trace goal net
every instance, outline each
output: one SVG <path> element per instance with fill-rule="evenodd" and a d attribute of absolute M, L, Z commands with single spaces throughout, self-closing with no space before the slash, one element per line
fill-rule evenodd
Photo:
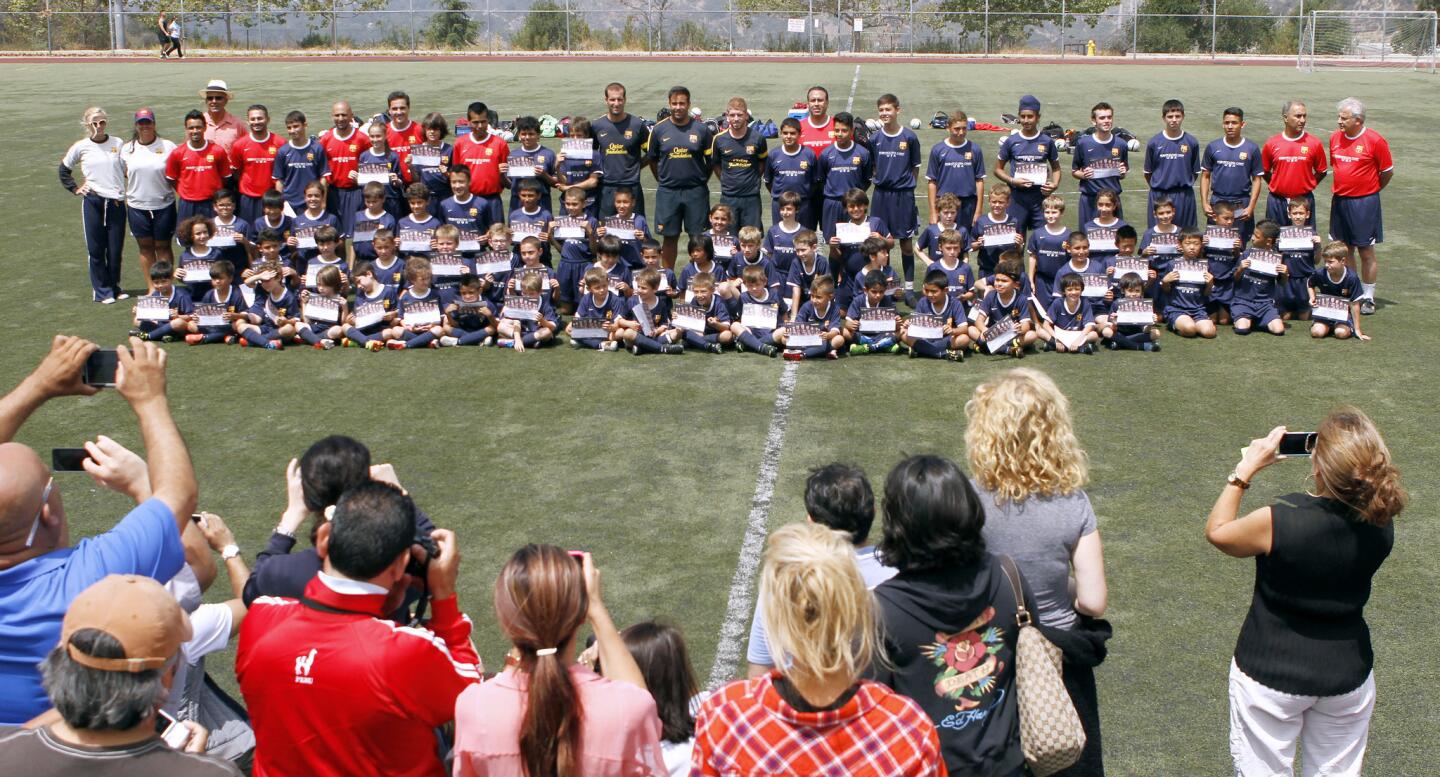
<path fill-rule="evenodd" d="M 1298 67 L 1308 72 L 1323 68 L 1366 68 L 1436 72 L 1436 31 L 1437 15 L 1435 11 L 1348 11 L 1320 10 L 1310 12 L 1302 31 Z"/>

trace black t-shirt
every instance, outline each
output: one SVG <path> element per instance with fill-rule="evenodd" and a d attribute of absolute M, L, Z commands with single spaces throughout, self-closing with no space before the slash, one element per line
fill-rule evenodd
<path fill-rule="evenodd" d="M 1257 557 L 1253 601 L 1239 636 L 1235 652 L 1235 663 L 1247 676 L 1272 689 L 1293 695 L 1328 696 L 1343 694 L 1362 685 L 1373 667 L 1373 652 L 1363 610 L 1370 596 L 1372 578 L 1392 549 L 1394 537 L 1393 524 L 1381 527 L 1363 522 L 1349 507 L 1332 500 L 1297 492 L 1280 498 L 1272 507 L 1272 551 Z"/>
<path fill-rule="evenodd" d="M 29 730 L 12 730 L 0 735 L 0 774 L 30 777 L 238 777 L 242 773 L 228 762 L 204 756 L 184 753 L 170 748 L 157 738 L 134 744 L 116 747 L 86 747 L 62 742 L 44 728 Z"/>
<path fill-rule="evenodd" d="M 705 124 L 692 120 L 683 126 L 675 124 L 668 118 L 656 124 L 652 130 L 648 150 L 649 158 L 657 162 L 656 176 L 659 186 L 671 189 L 683 189 L 705 186 L 710 173 L 709 151 L 712 143 L 712 132 Z"/>
<path fill-rule="evenodd" d="M 998 557 L 988 554 L 970 567 L 914 574 L 903 572 L 873 589 L 885 624 L 885 650 L 892 666 L 872 666 L 873 679 L 916 701 L 935 723 L 948 772 L 982 777 L 1010 774 L 1023 764 L 1015 692 L 1016 602 Z M 1027 606 L 1032 614 L 1037 611 L 1026 585 Z"/>
<path fill-rule="evenodd" d="M 645 158 L 649 132 L 642 120 L 633 115 L 628 115 L 617 124 L 609 119 L 608 115 L 593 121 L 591 127 L 595 142 L 595 149 L 599 156 L 597 163 L 602 173 L 602 180 L 608 186 L 633 186 L 639 183 L 641 171 Z"/>
<path fill-rule="evenodd" d="M 742 138 L 736 138 L 728 131 L 717 132 L 714 138 L 711 153 L 713 163 L 720 167 L 721 194 L 726 196 L 737 197 L 758 195 L 760 190 L 762 166 L 768 152 L 766 140 L 755 128 L 750 127 Z"/>

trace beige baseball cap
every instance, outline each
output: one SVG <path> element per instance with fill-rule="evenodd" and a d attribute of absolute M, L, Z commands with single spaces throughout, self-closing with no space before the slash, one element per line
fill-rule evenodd
<path fill-rule="evenodd" d="M 161 668 L 193 634 L 189 619 L 174 597 L 159 583 L 151 578 L 135 575 L 110 575 L 86 589 L 70 604 L 62 624 L 61 643 L 65 645 L 71 659 L 84 666 L 103 671 L 136 672 Z M 82 629 L 96 629 L 104 632 L 120 643 L 125 654 L 120 658 L 103 658 L 89 655 L 70 642 L 71 635 Z"/>

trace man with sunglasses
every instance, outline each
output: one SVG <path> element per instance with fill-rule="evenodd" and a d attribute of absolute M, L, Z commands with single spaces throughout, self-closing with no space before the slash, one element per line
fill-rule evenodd
<path fill-rule="evenodd" d="M 91 395 L 100 390 L 81 381 L 83 365 L 98 346 L 86 340 L 60 335 L 39 367 L 0 400 L 0 725 L 24 723 L 50 707 L 37 666 L 59 641 L 62 618 L 72 598 L 109 574 L 138 574 L 166 582 L 185 563 L 180 534 L 196 507 L 197 487 L 187 448 L 172 418 L 166 394 L 165 353 L 153 344 L 132 339 L 130 348 L 120 347 L 116 389 L 136 414 L 148 461 L 103 436 L 85 444 L 89 457 L 82 466 L 95 482 L 132 498 L 137 506 L 108 532 L 71 543 L 59 484 L 34 450 L 11 440 L 29 415 L 50 399 L 70 395 Z"/>
<path fill-rule="evenodd" d="M 228 112 L 226 107 L 233 94 L 224 80 L 211 79 L 199 93 L 205 102 L 204 116 L 206 124 L 205 139 L 217 143 L 228 154 L 235 142 L 247 132 L 247 126 L 242 120 Z"/>

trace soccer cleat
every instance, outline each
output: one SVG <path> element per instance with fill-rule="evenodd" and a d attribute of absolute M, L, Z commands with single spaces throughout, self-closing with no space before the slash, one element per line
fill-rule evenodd
<path fill-rule="evenodd" d="M 1083 345 L 1079 349 L 1079 353 L 1089 355 L 1093 355 L 1095 352 L 1094 346 L 1088 343 Z"/>
<path fill-rule="evenodd" d="M 802 361 L 805 359 L 803 352 L 797 349 L 786 349 L 783 354 L 783 358 L 788 361 Z"/>
<path fill-rule="evenodd" d="M 905 353 L 908 349 L 901 343 L 897 342 L 883 350 L 893 354 L 898 354 Z"/>
<path fill-rule="evenodd" d="M 1012 340 L 1008 350 L 1011 358 L 1020 359 L 1024 357 L 1024 350 L 1018 338 L 1013 340 Z"/>
<path fill-rule="evenodd" d="M 479 342 L 479 347 L 487 347 L 495 344 L 495 338 L 492 336 L 487 336 L 480 344 Z"/>
<path fill-rule="evenodd" d="M 283 350 L 283 345 L 282 341 L 278 340 L 272 340 L 267 343 L 266 348 L 270 350 Z"/>
<path fill-rule="evenodd" d="M 346 337 L 341 339 L 341 347 L 346 348 L 357 347 L 361 345 Z"/>
<path fill-rule="evenodd" d="M 1360 314 L 1366 316 L 1373 315 L 1376 311 L 1376 306 L 1374 300 L 1369 298 L 1362 298 L 1359 304 Z"/>
<path fill-rule="evenodd" d="M 600 345 L 599 350 L 607 352 L 614 352 L 619 350 L 619 344 L 615 341 L 606 341 Z"/>
<path fill-rule="evenodd" d="M 390 340 L 385 343 L 385 347 L 391 350 L 405 350 L 405 342 L 398 340 Z"/>
<path fill-rule="evenodd" d="M 1118 342 L 1112 339 L 1105 341 L 1105 346 L 1110 350 L 1114 351 L 1119 349 Z"/>
<path fill-rule="evenodd" d="M 325 350 L 329 350 L 335 348 L 337 344 L 334 340 L 327 338 L 323 338 L 320 342 L 320 346 Z"/>
<path fill-rule="evenodd" d="M 196 333 L 186 335 L 185 339 L 186 343 L 193 346 L 203 343 L 204 335 Z"/>
<path fill-rule="evenodd" d="M 963 363 L 965 359 L 963 350 L 947 350 L 946 354 L 946 358 L 954 362 Z"/>
<path fill-rule="evenodd" d="M 912 348 L 908 353 L 909 358 L 917 358 L 920 356 L 919 352 Z"/>
<path fill-rule="evenodd" d="M 737 339 L 735 342 L 736 351 L 742 353 L 746 352 L 747 349 L 743 342 Z"/>
<path fill-rule="evenodd" d="M 838 360 L 840 357 L 836 351 L 832 350 L 826 353 L 826 359 L 832 361 Z"/>
<path fill-rule="evenodd" d="M 677 343 L 668 344 L 662 345 L 661 350 L 662 354 L 672 355 L 683 354 L 684 352 L 684 346 Z"/>
<path fill-rule="evenodd" d="M 717 343 L 709 343 L 705 346 L 705 350 L 711 353 L 718 354 L 723 353 L 723 348 L 721 344 Z"/>
<path fill-rule="evenodd" d="M 453 347 L 459 344 L 458 338 L 452 336 L 446 335 L 439 338 L 439 345 L 442 347 Z"/>
<path fill-rule="evenodd" d="M 849 351 L 851 355 L 859 355 L 871 353 L 871 346 L 861 343 L 851 344 Z"/>
<path fill-rule="evenodd" d="M 363 347 L 368 351 L 373 352 L 378 352 L 384 349 L 384 344 L 377 340 L 370 340 L 365 343 Z"/>
<path fill-rule="evenodd" d="M 642 352 L 638 345 L 632 345 L 629 349 L 632 354 L 636 356 L 642 355 Z"/>
<path fill-rule="evenodd" d="M 223 343 L 228 345 L 235 344 L 238 338 L 234 335 L 226 335 L 224 338 Z M 243 339 L 241 342 L 243 343 Z"/>
<path fill-rule="evenodd" d="M 131 295 L 122 291 L 116 294 L 115 300 L 120 301 L 126 300 L 131 298 Z"/>
<path fill-rule="evenodd" d="M 440 343 L 436 340 L 432 340 L 426 345 L 430 349 L 437 349 L 440 347 Z"/>
<path fill-rule="evenodd" d="M 568 339 L 568 345 L 572 348 L 578 349 L 583 347 L 582 344 L 573 338 Z"/>
<path fill-rule="evenodd" d="M 128 331 L 128 337 L 141 339 L 143 341 L 147 341 L 149 338 L 147 333 L 137 328 L 133 328 Z"/>
<path fill-rule="evenodd" d="M 98 300 L 101 304 L 110 305 L 115 305 L 116 299 L 111 297 Z"/>

